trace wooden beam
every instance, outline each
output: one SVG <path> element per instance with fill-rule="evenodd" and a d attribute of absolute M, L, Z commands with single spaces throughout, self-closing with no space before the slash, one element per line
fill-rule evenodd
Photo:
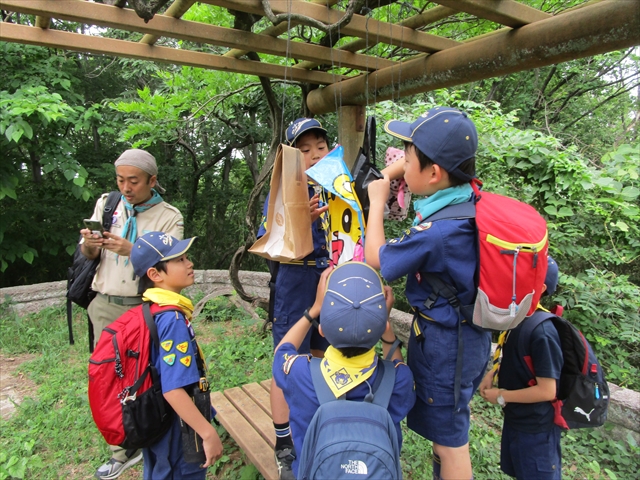
<path fill-rule="evenodd" d="M 457 11 L 446 7 L 438 6 L 417 15 L 408 18 L 402 21 L 397 23 L 397 25 L 414 29 L 424 26 L 457 13 Z M 365 49 L 371 48 L 379 43 L 377 37 L 368 36 L 366 39 L 360 39 L 347 43 L 337 49 L 354 52 Z M 294 68 L 312 69 L 321 64 L 314 62 L 302 62 L 294 66 Z"/>
<path fill-rule="evenodd" d="M 185 65 L 202 68 L 280 79 L 286 78 L 293 81 L 317 84 L 328 84 L 346 77 L 323 72 L 304 71 L 255 61 L 233 59 L 206 53 L 162 47 L 145 45 L 138 43 L 53 30 L 44 30 L 33 27 L 7 23 L 3 23 L 0 32 L 0 40 L 9 42 L 20 43 L 92 53 L 154 61 L 179 65 Z"/>
<path fill-rule="evenodd" d="M 78 22 L 139 32 L 159 36 L 163 36 L 233 48 L 241 44 L 255 52 L 283 56 L 287 53 L 292 58 L 307 60 L 322 60 L 326 63 L 361 70 L 369 70 L 390 66 L 396 63 L 388 60 L 382 60 L 374 64 L 369 56 L 298 42 L 289 42 L 285 40 L 238 30 L 176 19 L 162 15 L 157 15 L 146 24 L 132 9 L 121 9 L 116 7 L 79 0 L 0 0 L 0 7 L 11 11 L 39 15 L 45 13 L 51 17 Z"/>
<path fill-rule="evenodd" d="M 343 105 L 368 105 L 372 98 L 381 101 L 499 76 L 593 55 L 640 45 L 640 2 L 630 1 L 606 0 L 587 7 L 558 15 L 517 29 L 506 31 L 444 51 L 421 58 L 410 60 L 400 65 L 380 70 L 364 76 L 339 82 L 324 88 L 311 91 L 307 98 L 307 104 L 312 113 L 321 114 L 335 110 L 334 98 L 341 98 Z"/>
<path fill-rule="evenodd" d="M 365 106 L 339 106 L 338 111 L 338 124 L 339 144 L 343 146 L 344 162 L 350 170 L 355 162 L 359 150 L 363 143 L 365 126 Z"/>
<path fill-rule="evenodd" d="M 374 35 L 379 42 L 430 53 L 454 47 L 460 44 L 459 42 L 438 36 L 416 31 L 412 29 L 368 18 L 364 16 L 354 14 L 350 23 L 340 28 L 341 34 L 363 38 Z M 310 17 L 322 22 L 330 24 L 337 22 L 344 16 L 344 12 L 327 8 L 322 6 L 298 0 L 269 0 L 274 15 L 289 12 Z M 264 16 L 261 0 L 199 0 L 203 2 L 233 10 Z"/>
<path fill-rule="evenodd" d="M 468 13 L 482 19 L 490 20 L 496 23 L 515 28 L 546 19 L 551 17 L 551 15 L 513 0 L 485 1 L 487 0 L 434 0 L 435 2 L 445 6 L 459 11 Z"/>
<path fill-rule="evenodd" d="M 182 17 L 197 0 L 175 0 L 175 2 L 165 11 L 163 15 L 168 17 L 177 18 Z M 155 44 L 155 42 L 161 37 L 158 35 L 145 34 L 140 41 L 140 43 L 151 45 Z"/>

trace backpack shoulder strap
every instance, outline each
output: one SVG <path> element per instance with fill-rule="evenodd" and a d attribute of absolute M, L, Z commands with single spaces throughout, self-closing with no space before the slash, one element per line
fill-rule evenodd
<path fill-rule="evenodd" d="M 120 201 L 121 197 L 121 193 L 118 191 L 113 191 L 109 193 L 105 202 L 102 218 L 103 227 L 105 231 L 109 231 L 112 223 L 113 214 L 116 208 Z"/>
<path fill-rule="evenodd" d="M 335 396 L 325 381 L 321 371 L 321 361 L 323 360 L 312 356 L 310 364 L 310 370 L 315 392 L 320 404 L 320 405 L 336 400 Z M 344 398 L 343 394 L 340 398 Z"/>
<path fill-rule="evenodd" d="M 158 348 L 160 346 L 160 342 L 156 324 L 154 319 L 155 315 L 169 311 L 173 311 L 182 312 L 179 308 L 171 306 L 165 307 L 161 307 L 156 304 L 147 301 L 142 304 L 142 311 L 145 322 L 149 330 L 151 339 Z M 157 305 L 153 312 L 151 308 L 153 305 Z"/>
<path fill-rule="evenodd" d="M 395 384 L 395 365 L 390 361 L 380 359 L 378 362 L 378 373 L 372 389 L 374 396 L 373 403 L 387 409 Z"/>
<path fill-rule="evenodd" d="M 429 222 L 446 219 L 454 219 L 475 218 L 476 214 L 476 209 L 475 202 L 469 201 L 461 203 L 446 206 L 423 220 L 421 223 Z"/>
<path fill-rule="evenodd" d="M 518 339 L 518 353 L 521 354 L 520 358 L 533 377 L 535 377 L 535 372 L 531 363 L 527 359 L 530 355 L 530 340 L 533 330 L 544 321 L 556 317 L 553 313 L 537 310 L 525 321 L 522 324 Z"/>

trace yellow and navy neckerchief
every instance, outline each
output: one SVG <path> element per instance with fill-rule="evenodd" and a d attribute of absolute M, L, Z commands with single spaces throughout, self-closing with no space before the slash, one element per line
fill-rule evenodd
<path fill-rule="evenodd" d="M 337 399 L 359 385 L 371 377 L 377 365 L 378 357 L 373 348 L 364 354 L 349 358 L 345 357 L 334 346 L 329 346 L 321 363 L 321 372 L 326 382 Z"/>
<path fill-rule="evenodd" d="M 186 297 L 174 292 L 160 288 L 149 288 L 144 293 L 142 297 L 143 301 L 150 301 L 161 306 L 173 305 L 179 307 L 182 311 L 187 319 L 191 320 L 194 309 L 193 303 Z"/>

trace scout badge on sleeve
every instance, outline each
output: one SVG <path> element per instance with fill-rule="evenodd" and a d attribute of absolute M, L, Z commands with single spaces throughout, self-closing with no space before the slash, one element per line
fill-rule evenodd
<path fill-rule="evenodd" d="M 283 262 L 302 259 L 313 251 L 313 247 L 307 178 L 304 171 L 305 167 L 303 155 L 298 149 L 284 145 L 280 145 L 276 157 L 270 187 L 267 221 L 265 235 L 256 241 L 248 251 L 271 260 Z"/>
<path fill-rule="evenodd" d="M 331 249 L 332 255 L 332 264 L 337 265 L 352 260 L 362 261 L 364 256 L 363 242 L 364 238 L 364 222 L 360 203 L 353 189 L 353 180 L 343 160 L 343 147 L 338 146 L 314 166 L 307 170 L 306 174 L 325 190 L 325 200 L 329 207 L 328 214 L 323 220 L 328 237 L 327 242 Z"/>

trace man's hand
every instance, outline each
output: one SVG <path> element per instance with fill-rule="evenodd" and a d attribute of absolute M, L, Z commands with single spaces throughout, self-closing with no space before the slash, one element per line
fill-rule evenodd
<path fill-rule="evenodd" d="M 328 211 L 329 207 L 328 205 L 323 205 L 325 206 L 319 207 L 320 199 L 319 194 L 315 194 L 310 200 L 309 202 L 311 218 L 312 223 L 316 221 L 324 212 Z"/>
<path fill-rule="evenodd" d="M 84 245 L 90 249 L 101 248 L 105 239 L 97 234 L 93 234 L 91 230 L 85 228 L 79 231 L 84 239 Z"/>
<path fill-rule="evenodd" d="M 127 240 L 117 235 L 113 234 L 109 232 L 103 232 L 104 240 L 102 246 L 102 248 L 106 249 L 115 253 L 121 256 L 129 256 L 131 252 L 133 244 Z"/>

